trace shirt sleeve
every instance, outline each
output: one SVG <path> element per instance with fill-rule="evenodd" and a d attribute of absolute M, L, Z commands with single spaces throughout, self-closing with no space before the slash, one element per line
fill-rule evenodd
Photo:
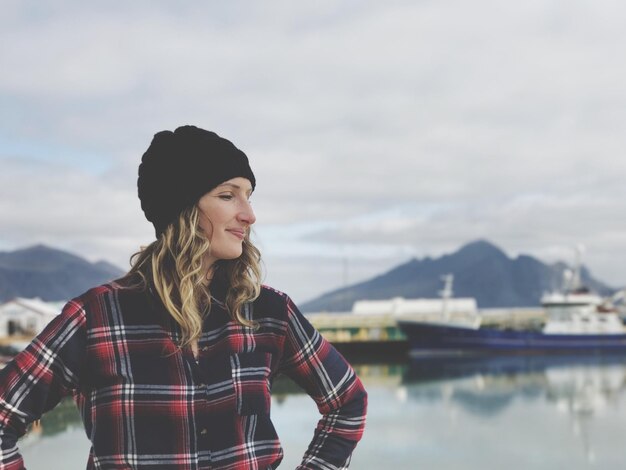
<path fill-rule="evenodd" d="M 65 306 L 62 312 L 49 323 L 39 335 L 0 372 L 0 470 L 24 470 L 24 464 L 17 446 L 18 439 L 25 434 L 28 425 L 39 418 L 47 411 L 51 409 L 64 397 L 74 392 L 78 387 L 81 364 L 85 354 L 86 334 L 84 309 L 73 300 Z"/>
<path fill-rule="evenodd" d="M 367 394 L 355 372 L 343 357 L 307 320 L 289 298 L 287 298 L 288 327 L 281 367 L 281 371 L 287 375 L 306 391 L 314 400 L 322 416 L 318 423 L 312 440 L 297 470 L 323 469 L 327 470 L 344 469 L 348 468 L 351 455 L 364 430 L 367 404 Z"/>

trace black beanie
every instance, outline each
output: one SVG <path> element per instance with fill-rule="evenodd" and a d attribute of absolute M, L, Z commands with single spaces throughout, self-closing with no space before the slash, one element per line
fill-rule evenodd
<path fill-rule="evenodd" d="M 157 238 L 162 234 L 168 225 L 174 222 L 183 210 L 194 205 L 205 194 L 227 180 L 237 177 L 248 178 L 254 190 L 256 182 L 245 153 L 238 149 L 229 141 L 212 132 L 188 125 L 177 128 L 174 132 L 162 131 L 155 135 L 139 166 L 138 193 L 142 209 L 147 219 L 154 225 Z"/>

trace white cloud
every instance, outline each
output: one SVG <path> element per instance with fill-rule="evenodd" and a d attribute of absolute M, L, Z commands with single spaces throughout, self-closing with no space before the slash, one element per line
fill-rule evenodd
<path fill-rule="evenodd" d="M 319 267 L 319 257 L 340 266 L 342 247 L 352 246 L 356 256 L 379 253 L 376 267 L 409 253 L 438 255 L 478 236 L 493 239 L 512 253 L 527 252 L 552 258 L 558 247 L 581 241 L 589 246 L 587 264 L 610 283 L 626 283 L 626 271 L 616 258 L 626 247 L 624 211 L 626 92 L 626 65 L 621 59 L 626 42 L 622 21 L 626 6 L 611 0 L 564 2 L 511 2 L 446 0 L 439 2 L 320 2 L 298 5 L 288 2 L 196 2 L 174 7 L 170 2 L 139 2 L 96 5 L 69 0 L 44 7 L 30 2 L 6 2 L 0 22 L 1 66 L 0 156 L 2 167 L 0 247 L 9 248 L 40 240 L 120 263 L 152 233 L 141 215 L 134 191 L 136 165 L 155 131 L 193 122 L 229 137 L 249 154 L 260 184 L 254 201 L 268 257 L 277 272 L 287 271 L 286 257 Z M 319 288 L 298 286 L 291 276 L 285 282 L 309 297 Z M 298 228 L 313 223 L 317 231 L 302 233 Z"/>

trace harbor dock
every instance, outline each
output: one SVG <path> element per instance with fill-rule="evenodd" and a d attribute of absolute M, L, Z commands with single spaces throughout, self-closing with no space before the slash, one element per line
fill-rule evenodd
<path fill-rule="evenodd" d="M 381 358 L 385 359 L 406 357 L 408 350 L 407 338 L 398 326 L 397 320 L 408 319 L 431 323 L 440 323 L 444 322 L 461 323 L 469 321 L 468 319 L 479 318 L 482 325 L 505 329 L 531 329 L 540 327 L 545 321 L 545 312 L 539 308 L 511 308 L 509 309 L 485 309 L 465 312 L 461 311 L 451 312 L 445 317 L 441 311 L 431 311 L 407 313 L 379 312 L 360 313 L 356 312 L 328 312 L 310 313 L 306 315 L 314 327 L 343 354 L 354 360 Z"/>

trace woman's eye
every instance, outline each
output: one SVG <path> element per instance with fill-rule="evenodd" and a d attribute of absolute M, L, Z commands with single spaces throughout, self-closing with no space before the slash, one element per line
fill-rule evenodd
<path fill-rule="evenodd" d="M 233 195 L 229 194 L 223 194 L 219 196 L 220 198 L 220 199 L 228 201 L 233 199 Z"/>

